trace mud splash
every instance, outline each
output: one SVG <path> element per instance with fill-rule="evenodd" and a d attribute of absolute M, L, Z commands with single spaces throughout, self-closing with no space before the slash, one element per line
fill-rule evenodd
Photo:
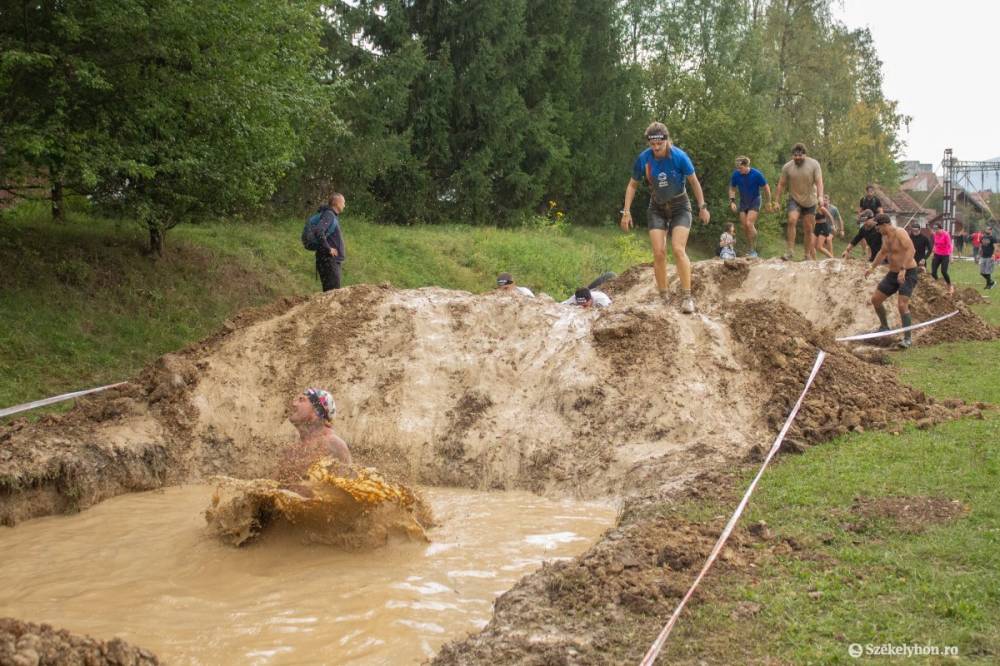
<path fill-rule="evenodd" d="M 433 525 L 432 512 L 419 493 L 404 486 L 388 482 L 372 468 L 358 469 L 350 476 L 341 476 L 334 460 L 316 462 L 308 471 L 308 479 L 293 489 L 283 488 L 276 481 L 262 479 L 246 481 L 227 477 L 213 477 L 216 489 L 205 515 L 209 530 L 225 542 L 238 547 L 259 536 L 261 532 L 275 523 L 283 521 L 296 528 L 308 541 L 355 549 L 373 548 L 384 545 L 394 536 L 427 542 L 426 528 Z"/>

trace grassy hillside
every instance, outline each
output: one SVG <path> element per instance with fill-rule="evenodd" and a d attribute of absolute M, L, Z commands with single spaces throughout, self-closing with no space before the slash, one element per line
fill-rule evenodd
<path fill-rule="evenodd" d="M 166 256 L 155 261 L 143 254 L 144 235 L 138 225 L 95 217 L 73 209 L 64 224 L 53 224 L 43 206 L 23 205 L 0 217 L 0 310 L 4 324 L 0 331 L 0 407 L 120 380 L 158 356 L 207 335 L 235 312 L 289 295 L 319 292 L 312 255 L 300 245 L 301 219 L 284 219 L 263 223 L 226 223 L 180 226 L 168 235 Z M 343 220 L 349 257 L 344 270 L 345 285 L 388 282 L 405 288 L 437 285 L 476 292 L 492 289 L 497 272 L 512 271 L 520 283 L 561 299 L 605 270 L 620 271 L 632 264 L 652 260 L 643 235 L 621 233 L 615 228 L 573 230 L 556 228 L 505 230 L 468 226 L 398 227 L 372 224 L 347 214 Z"/>
<path fill-rule="evenodd" d="M 61 225 L 51 222 L 46 206 L 25 204 L 0 215 L 0 311 L 5 325 L 0 329 L 0 407 L 124 379 L 154 358 L 208 335 L 236 311 L 287 296 L 318 292 L 312 255 L 300 246 L 301 219 L 180 226 L 168 234 L 166 256 L 155 261 L 144 255 L 144 231 L 132 222 L 97 218 L 80 209 L 79 201 Z M 512 271 L 520 283 L 561 299 L 605 270 L 619 272 L 631 265 L 652 260 L 645 228 L 623 235 L 616 227 L 582 228 L 550 225 L 542 218 L 535 228 L 503 229 L 462 225 L 404 227 L 373 224 L 348 213 L 343 217 L 348 256 L 344 271 L 345 285 L 388 282 L 405 288 L 435 285 L 478 293 L 492 288 L 497 272 Z M 762 257 L 783 254 L 784 215 L 766 212 L 760 220 Z M 688 253 L 695 260 L 711 257 L 721 224 L 736 218 L 727 210 L 717 213 L 712 226 L 701 234 L 708 246 L 693 241 Z M 740 254 L 746 249 L 738 231 Z"/>

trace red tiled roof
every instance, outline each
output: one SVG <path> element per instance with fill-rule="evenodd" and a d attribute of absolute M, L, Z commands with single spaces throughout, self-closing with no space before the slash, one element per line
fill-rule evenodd
<path fill-rule="evenodd" d="M 903 182 L 900 186 L 900 190 L 911 191 L 916 189 L 922 185 L 922 190 L 929 191 L 939 184 L 938 177 L 932 172 L 922 172 Z"/>
<path fill-rule="evenodd" d="M 901 190 L 890 195 L 878 185 L 874 187 L 876 196 L 882 201 L 884 211 L 891 214 L 924 215 L 927 209 L 922 208 L 919 203 L 905 192 Z"/>

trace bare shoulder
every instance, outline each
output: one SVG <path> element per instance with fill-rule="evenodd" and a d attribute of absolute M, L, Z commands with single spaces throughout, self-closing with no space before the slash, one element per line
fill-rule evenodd
<path fill-rule="evenodd" d="M 325 441 L 329 454 L 334 457 L 348 464 L 352 463 L 350 452 L 346 442 L 331 430 L 328 430 Z"/>

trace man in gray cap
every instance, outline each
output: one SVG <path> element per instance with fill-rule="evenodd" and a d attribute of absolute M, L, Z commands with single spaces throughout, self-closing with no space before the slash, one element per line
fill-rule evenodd
<path fill-rule="evenodd" d="M 510 293 L 517 293 L 529 297 L 534 297 L 533 292 L 526 287 L 517 285 L 511 273 L 505 272 L 498 275 L 496 280 L 497 290 Z"/>

